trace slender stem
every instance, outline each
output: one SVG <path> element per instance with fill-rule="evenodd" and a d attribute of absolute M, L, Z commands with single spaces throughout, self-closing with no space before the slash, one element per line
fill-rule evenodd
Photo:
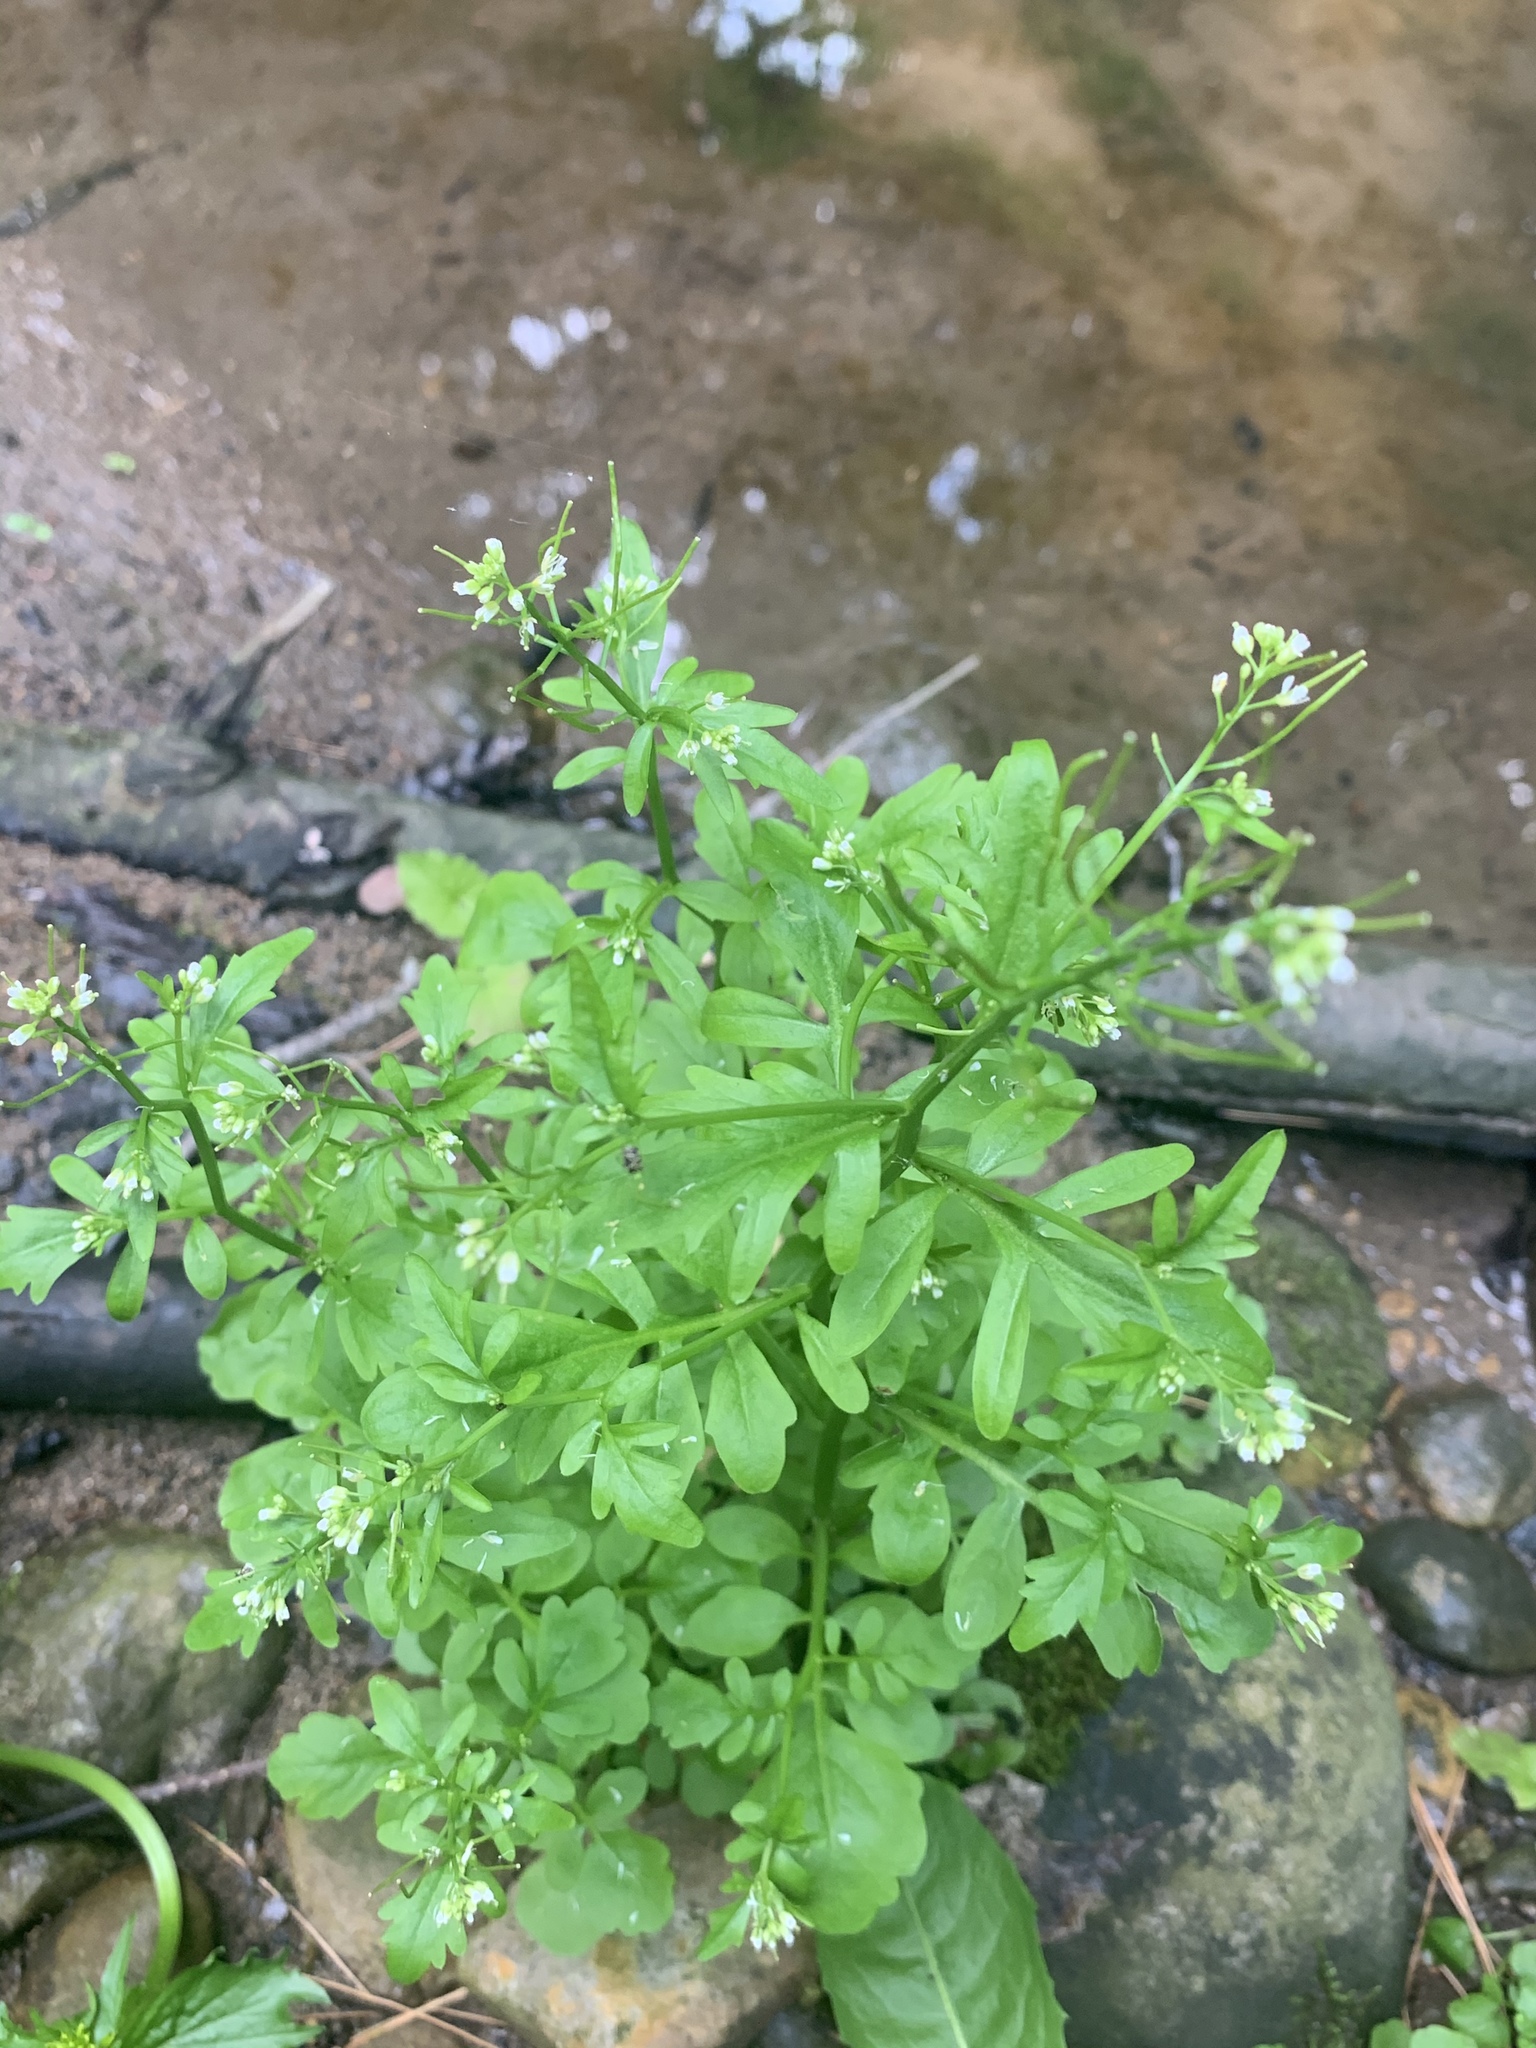
<path fill-rule="evenodd" d="M 145 1979 L 145 1989 L 157 1993 L 169 1980 L 182 1937 L 182 1893 L 177 1869 L 164 1833 L 143 1803 L 126 1787 L 108 1773 L 77 1758 L 48 1750 L 0 1744 L 0 1767 L 43 1773 L 78 1785 L 103 1802 L 132 1833 L 148 1865 L 154 1885 L 159 1919 L 157 1937 Z"/>
<path fill-rule="evenodd" d="M 677 885 L 678 875 L 670 825 L 660 784 L 658 752 L 653 742 L 650 752 L 647 783 L 649 813 L 663 880 L 669 887 Z"/>

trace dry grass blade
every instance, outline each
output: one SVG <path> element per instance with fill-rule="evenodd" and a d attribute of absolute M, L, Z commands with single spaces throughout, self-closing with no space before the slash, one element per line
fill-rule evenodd
<path fill-rule="evenodd" d="M 269 1897 L 282 1903 L 297 1925 L 347 1981 L 344 1987 L 350 1994 L 368 1997 L 359 1975 L 319 1932 L 309 1920 L 267 1880 L 253 1870 L 236 1851 L 198 1823 L 188 1822 L 189 1827 L 224 1859 L 238 1868 L 257 1884 Z"/>
<path fill-rule="evenodd" d="M 1404 1977 L 1404 1997 L 1401 2015 L 1406 2023 L 1408 2019 L 1408 2003 L 1415 1972 L 1421 1960 L 1424 1939 L 1440 1880 L 1437 1871 L 1433 1870 L 1423 1901 L 1413 1944 Z M 1458 1766 L 1445 1807 L 1444 1836 L 1448 1837 L 1454 1829 L 1459 1811 L 1467 1776 L 1465 1766 Z"/>
<path fill-rule="evenodd" d="M 1498 1977 L 1499 1965 L 1472 1911 L 1462 1884 L 1443 1837 L 1430 1814 L 1422 1793 L 1416 1784 L 1410 1783 L 1409 1790 L 1411 1811 L 1423 1846 L 1439 1881 L 1469 1930 L 1483 1971 Z"/>
<path fill-rule="evenodd" d="M 484 2037 L 472 2034 L 425 2007 L 409 2008 L 401 2001 L 316 1975 L 312 1980 L 322 1988 L 364 2001 L 389 2013 L 403 2025 L 408 2021 L 418 2020 L 458 2039 L 473 2044 L 473 2048 L 488 2048 Z M 457 2017 L 490 2027 L 501 2028 L 501 2022 L 489 2016 L 476 2013 L 460 2013 Z"/>

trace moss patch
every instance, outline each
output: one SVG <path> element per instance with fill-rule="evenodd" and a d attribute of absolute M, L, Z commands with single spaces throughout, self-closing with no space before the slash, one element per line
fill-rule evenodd
<path fill-rule="evenodd" d="M 1015 1688 L 1025 1708 L 1027 1748 L 1018 1768 L 1022 1774 L 1048 1786 L 1064 1780 L 1076 1755 L 1085 1718 L 1108 1710 L 1118 1698 L 1123 1682 L 1108 1675 L 1087 1637 L 1079 1630 L 1021 1655 L 1003 1640 L 986 1653 L 981 1663 L 985 1675 Z"/>

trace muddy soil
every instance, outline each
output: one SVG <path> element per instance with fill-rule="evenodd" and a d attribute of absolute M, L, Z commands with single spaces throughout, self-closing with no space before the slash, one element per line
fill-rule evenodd
<path fill-rule="evenodd" d="M 529 548 L 567 493 L 578 500 L 578 567 L 600 543 L 605 460 L 672 560 L 700 528 L 707 546 L 680 612 L 705 660 L 753 669 L 766 692 L 814 709 L 807 745 L 975 649 L 981 673 L 898 739 L 888 779 L 955 752 L 979 762 L 1027 729 L 1070 751 L 1157 727 L 1177 755 L 1194 740 L 1233 616 L 1273 616 L 1374 656 L 1368 680 L 1277 772 L 1284 811 L 1317 833 L 1309 886 L 1338 897 L 1413 864 L 1443 945 L 1536 956 L 1531 656 L 1536 628 L 1536 188 L 1522 141 L 1536 96 L 1536 22 L 1494 0 L 1222 0 L 875 0 L 860 16 L 873 56 L 866 78 L 828 105 L 714 57 L 673 0 L 495 0 L 449 12 L 420 0 L 24 0 L 0 28 L 0 509 L 46 521 L 54 539 L 0 538 L 0 708 L 103 725 L 169 718 L 217 658 L 321 568 L 343 591 L 269 677 L 255 751 L 288 764 L 399 780 L 419 765 L 426 732 L 411 682 L 454 632 L 416 613 L 447 594 L 435 543 L 475 549 L 488 530 Z M 508 341 L 513 319 L 542 321 L 559 357 L 541 371 Z"/>

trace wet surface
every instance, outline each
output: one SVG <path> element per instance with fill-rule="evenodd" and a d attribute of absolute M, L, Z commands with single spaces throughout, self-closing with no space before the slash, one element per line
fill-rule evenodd
<path fill-rule="evenodd" d="M 1339 897 L 1415 864 L 1443 945 L 1536 956 L 1533 659 L 1536 648 L 1536 192 L 1520 139 L 1536 96 L 1536 23 L 1489 0 L 1426 9 L 1413 0 L 1071 0 L 878 0 L 859 16 L 875 61 L 834 103 L 715 56 L 679 6 L 644 0 L 496 0 L 452 14 L 418 0 L 29 0 L 0 22 L 0 503 L 55 531 L 0 536 L 0 709 L 107 724 L 170 719 L 221 657 L 322 569 L 342 591 L 270 672 L 253 741 L 258 757 L 398 782 L 432 761 L 432 733 L 411 681 L 455 631 L 415 615 L 447 591 L 433 542 L 474 550 L 488 531 L 530 548 L 567 493 L 578 497 L 578 568 L 602 540 L 605 459 L 672 561 L 700 526 L 706 541 L 678 610 L 705 660 L 753 669 L 766 692 L 806 708 L 811 748 L 973 650 L 983 668 L 889 744 L 882 773 L 895 782 L 955 752 L 980 764 L 1024 731 L 1071 752 L 1156 726 L 1177 756 L 1195 740 L 1232 617 L 1274 616 L 1374 660 L 1348 707 L 1307 733 L 1275 775 L 1283 811 L 1317 833 L 1307 887 Z"/>

